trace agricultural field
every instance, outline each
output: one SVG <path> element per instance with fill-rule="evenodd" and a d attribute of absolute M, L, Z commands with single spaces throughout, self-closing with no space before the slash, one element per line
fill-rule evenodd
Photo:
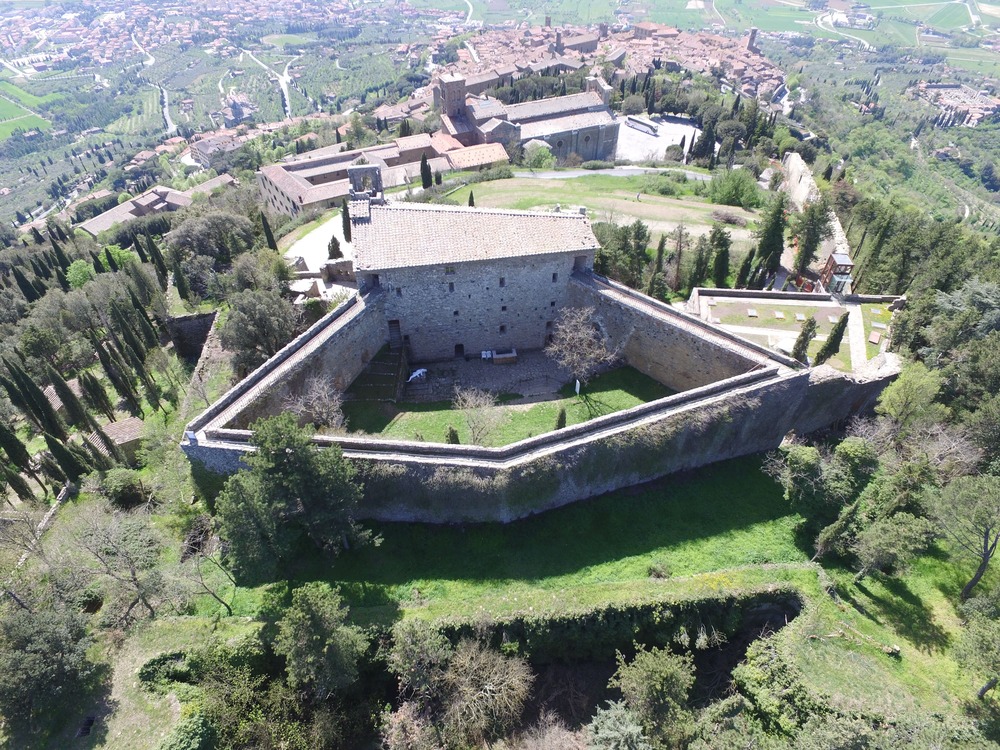
<path fill-rule="evenodd" d="M 260 40 L 265 44 L 273 47 L 282 48 L 289 45 L 300 45 L 312 43 L 318 41 L 318 36 L 316 33 L 306 32 L 307 33 L 289 34 L 276 34 L 265 36 Z"/>
<path fill-rule="evenodd" d="M 44 129 L 50 125 L 47 121 L 35 115 L 26 114 L 13 120 L 0 121 L 0 139 L 8 138 L 12 133 L 18 130 Z"/>
<path fill-rule="evenodd" d="M 125 135 L 133 135 L 154 132 L 165 128 L 160 101 L 159 89 L 150 88 L 142 91 L 131 113 L 120 118 L 106 127 L 107 132 Z"/>

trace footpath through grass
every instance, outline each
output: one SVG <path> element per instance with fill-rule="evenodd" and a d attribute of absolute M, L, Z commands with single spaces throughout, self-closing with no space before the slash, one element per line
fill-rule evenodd
<path fill-rule="evenodd" d="M 559 409 L 566 409 L 567 425 L 578 424 L 600 416 L 623 410 L 673 394 L 670 389 L 633 368 L 625 366 L 596 377 L 577 396 L 569 384 L 548 400 L 535 403 L 517 403 L 521 398 L 515 394 L 502 395 L 497 408 L 504 414 L 505 420 L 485 443 L 491 446 L 501 446 L 555 430 Z M 391 438 L 444 443 L 449 426 L 455 427 L 463 444 L 469 442 L 469 432 L 464 415 L 453 408 L 450 401 L 422 403 L 392 403 L 355 401 L 345 403 L 344 410 L 349 430 Z"/>

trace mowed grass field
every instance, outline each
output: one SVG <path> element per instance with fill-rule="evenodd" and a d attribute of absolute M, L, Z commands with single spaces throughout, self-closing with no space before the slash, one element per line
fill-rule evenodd
<path fill-rule="evenodd" d="M 654 247 L 660 234 L 672 231 L 682 222 L 694 236 L 707 233 L 715 222 L 711 213 L 721 210 L 739 217 L 749 223 L 756 221 L 756 213 L 729 206 L 717 206 L 698 196 L 674 198 L 644 193 L 636 201 L 636 194 L 643 190 L 647 178 L 642 176 L 622 177 L 597 174 L 568 179 L 536 179 L 523 177 L 473 184 L 450 195 L 460 205 L 467 205 L 469 192 L 473 192 L 476 206 L 511 209 L 552 211 L 559 205 L 562 210 L 575 211 L 578 206 L 585 206 L 592 221 L 614 221 L 627 224 L 639 218 L 648 225 L 653 235 L 651 243 Z M 741 249 L 750 241 L 751 227 L 728 226 L 736 249 Z"/>

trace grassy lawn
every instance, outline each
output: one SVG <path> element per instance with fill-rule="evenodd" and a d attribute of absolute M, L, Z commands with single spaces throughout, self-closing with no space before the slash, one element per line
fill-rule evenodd
<path fill-rule="evenodd" d="M 25 113 L 24 116 L 18 116 L 17 119 L 13 119 L 0 122 L 0 139 L 4 139 L 8 137 L 18 130 L 28 131 L 34 129 L 42 130 L 50 127 L 50 123 L 42 118 L 37 116 Z"/>
<path fill-rule="evenodd" d="M 516 395 L 501 396 L 501 402 L 507 402 L 500 406 L 507 418 L 488 441 L 490 445 L 504 445 L 554 430 L 560 407 L 566 409 L 567 425 L 582 423 L 591 419 L 664 397 L 673 393 L 663 385 L 630 367 L 624 367 L 594 378 L 577 397 L 568 384 L 556 397 L 540 403 L 521 404 L 508 402 L 519 399 Z M 347 402 L 344 409 L 350 430 L 392 438 L 426 440 L 430 442 L 445 442 L 448 426 L 454 426 L 458 431 L 461 442 L 468 442 L 468 429 L 463 415 L 453 409 L 450 402 L 413 403 L 392 404 L 381 402 Z"/>
<path fill-rule="evenodd" d="M 316 33 L 309 32 L 298 34 L 276 34 L 263 37 L 261 41 L 265 44 L 275 47 L 283 47 L 286 45 L 300 45 L 315 42 L 318 38 Z"/>
<path fill-rule="evenodd" d="M 714 307 L 711 314 L 720 319 L 722 325 L 738 325 L 772 329 L 776 332 L 798 333 L 804 323 L 795 319 L 796 313 L 803 313 L 807 318 L 813 316 L 817 322 L 817 334 L 827 335 L 835 324 L 827 320 L 831 316 L 838 317 L 847 311 L 843 308 L 803 305 L 769 305 L 763 300 L 759 303 L 755 300 L 746 302 L 734 303 L 721 302 Z M 747 308 L 757 310 L 758 318 L 752 318 L 747 315 Z M 774 317 L 774 312 L 782 312 L 786 318 L 780 320 Z"/>
<path fill-rule="evenodd" d="M 796 515 L 790 513 L 778 486 L 758 471 L 759 456 L 722 463 L 710 468 L 582 502 L 507 525 L 440 526 L 416 524 L 376 524 L 383 543 L 342 557 L 331 572 L 321 561 L 298 572 L 301 579 L 324 577 L 342 586 L 357 618 L 363 621 L 391 616 L 399 608 L 426 618 L 483 611 L 492 613 L 594 605 L 616 596 L 627 596 L 630 588 L 641 591 L 649 582 L 650 566 L 656 564 L 673 577 L 685 577 L 725 568 L 772 563 L 798 563 L 808 558 L 795 544 Z"/>
<path fill-rule="evenodd" d="M 881 335 L 884 342 L 889 334 L 888 328 L 875 328 L 872 323 L 878 323 L 889 326 L 893 314 L 888 311 L 888 304 L 870 303 L 861 305 L 863 314 L 867 356 L 869 360 L 878 355 L 881 349 L 881 344 L 872 344 L 867 340 L 873 331 L 878 331 Z"/>
<path fill-rule="evenodd" d="M 474 192 L 476 207 L 553 211 L 558 203 L 565 210 L 575 211 L 576 206 L 585 206 L 592 221 L 615 221 L 628 224 L 638 218 L 648 224 L 652 235 L 651 244 L 655 245 L 659 235 L 672 230 L 681 222 L 696 236 L 708 232 L 714 222 L 712 212 L 722 210 L 736 215 L 749 222 L 747 227 L 727 227 L 737 249 L 741 249 L 750 241 L 751 223 L 757 218 L 754 213 L 739 208 L 712 204 L 704 197 L 681 193 L 682 197 L 667 197 L 645 192 L 650 176 L 617 177 L 609 175 L 596 174 L 567 179 L 538 179 L 523 177 L 472 184 L 453 193 L 450 197 L 460 205 L 467 205 L 469 192 Z M 696 182 L 671 183 L 683 191 L 694 191 Z M 642 193 L 640 200 L 636 201 L 636 192 Z"/>

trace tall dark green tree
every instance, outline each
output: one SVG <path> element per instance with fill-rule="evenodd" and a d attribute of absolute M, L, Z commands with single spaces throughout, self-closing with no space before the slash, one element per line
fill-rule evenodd
<path fill-rule="evenodd" d="M 473 191 L 470 190 L 470 192 L 468 200 L 468 206 L 471 207 L 475 207 L 475 202 L 474 195 Z"/>
<path fill-rule="evenodd" d="M 760 226 L 755 235 L 758 242 L 756 253 L 758 259 L 759 267 L 769 272 L 775 272 L 780 265 L 781 258 L 784 248 L 784 236 L 787 224 L 786 213 L 786 197 L 784 193 L 778 192 L 766 208 L 761 220 Z"/>
<path fill-rule="evenodd" d="M 109 247 L 105 247 L 104 252 L 104 257 L 108 267 L 108 270 L 112 272 L 117 272 L 121 270 L 111 251 Z"/>
<path fill-rule="evenodd" d="M 18 386 L 32 410 L 39 425 L 46 431 L 51 433 L 62 440 L 68 439 L 68 435 L 65 426 L 53 407 L 42 391 L 31 377 L 17 363 L 4 359 L 5 364 L 12 378 Z"/>
<path fill-rule="evenodd" d="M 59 266 L 65 271 L 69 267 L 70 262 L 62 246 L 51 237 L 49 238 Z"/>
<path fill-rule="evenodd" d="M 349 207 L 346 198 L 342 199 L 341 208 L 342 228 L 344 237 L 347 242 L 351 242 L 351 221 Z"/>
<path fill-rule="evenodd" d="M 791 355 L 796 360 L 808 365 L 808 348 L 811 341 L 814 338 L 817 327 L 816 321 L 814 317 L 810 317 L 805 321 L 793 347 Z"/>
<path fill-rule="evenodd" d="M 15 266 L 12 270 L 15 281 L 26 301 L 30 303 L 38 300 L 41 296 L 35 288 L 20 269 Z"/>
<path fill-rule="evenodd" d="M 824 363 L 834 356 L 839 352 L 847 326 L 849 317 L 849 313 L 845 312 L 840 317 L 837 322 L 833 327 L 827 339 L 822 345 L 816 357 L 815 364 L 819 365 Z"/>
<path fill-rule="evenodd" d="M 75 482 L 83 475 L 94 470 L 86 456 L 77 451 L 71 450 L 67 445 L 50 434 L 45 432 L 46 445 L 60 467 L 70 481 Z"/>
<path fill-rule="evenodd" d="M 109 398 L 103 385 L 97 377 L 89 371 L 84 371 L 79 374 L 78 378 L 84 402 L 91 408 L 107 417 L 111 421 L 115 421 L 116 417 L 113 404 Z"/>
<path fill-rule="evenodd" d="M 260 216 L 267 246 L 273 251 L 277 251 L 278 247 L 268 220 L 265 214 L 261 211 Z"/>
<path fill-rule="evenodd" d="M 32 505 L 36 499 L 35 495 L 30 486 L 24 479 L 16 467 L 4 461 L 0 460 L 0 479 L 10 487 L 21 501 Z M 46 488 L 39 482 L 44 492 Z"/>
<path fill-rule="evenodd" d="M 14 430 L 5 422 L 0 419 L 0 447 L 9 459 L 18 470 L 29 475 L 37 482 L 41 483 L 32 465 L 31 456 L 26 446 L 19 438 Z"/>
<path fill-rule="evenodd" d="M 422 154 L 420 162 L 420 169 L 421 181 L 423 189 L 426 190 L 431 188 L 433 184 L 433 174 L 426 156 L 426 154 Z"/>
<path fill-rule="evenodd" d="M 175 262 L 173 268 L 173 276 L 174 284 L 182 300 L 190 301 L 191 297 L 191 290 L 187 280 L 181 268 L 180 263 Z"/>
<path fill-rule="evenodd" d="M 794 270 L 802 274 L 816 258 L 822 241 L 832 236 L 832 230 L 829 215 L 829 206 L 826 200 L 821 199 L 806 204 L 802 212 L 797 218 L 795 224 L 795 231 L 798 242 L 798 250 L 794 259 Z"/>
<path fill-rule="evenodd" d="M 56 394 L 65 408 L 66 418 L 70 425 L 82 428 L 92 428 L 94 424 L 93 419 L 80 399 L 61 375 L 50 365 L 46 363 L 46 374 Z"/>
<path fill-rule="evenodd" d="M 694 262 L 691 267 L 688 279 L 688 288 L 692 289 L 702 284 L 708 275 L 712 252 L 711 246 L 708 237 L 702 234 L 695 243 L 695 253 Z"/>
<path fill-rule="evenodd" d="M 709 241 L 714 253 L 712 265 L 712 280 L 715 288 L 725 288 L 728 282 L 730 258 L 731 235 L 720 226 L 716 225 L 710 232 Z"/>
<path fill-rule="evenodd" d="M 339 240 L 335 234 L 333 234 L 328 244 L 328 258 L 331 260 L 335 260 L 343 258 L 343 253 L 341 249 Z"/>

